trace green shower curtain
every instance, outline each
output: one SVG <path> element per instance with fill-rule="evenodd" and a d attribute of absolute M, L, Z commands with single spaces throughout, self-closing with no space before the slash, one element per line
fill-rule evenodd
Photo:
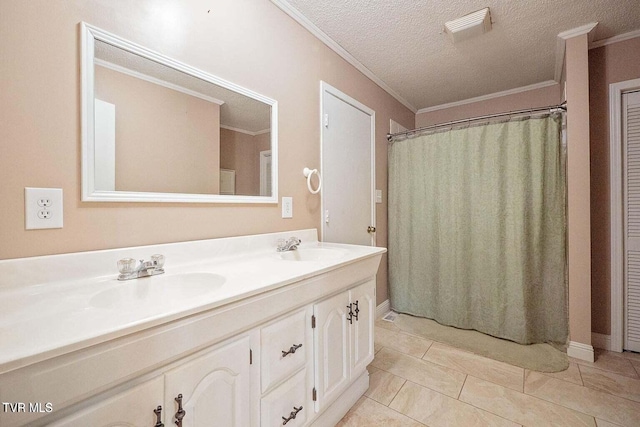
<path fill-rule="evenodd" d="M 565 166 L 561 136 L 561 116 L 557 114 L 449 130 L 393 142 L 389 147 L 389 273 L 391 306 L 395 311 L 430 318 L 446 325 L 475 330 L 524 344 L 546 342 L 565 343 L 568 333 L 566 273 L 566 217 Z"/>

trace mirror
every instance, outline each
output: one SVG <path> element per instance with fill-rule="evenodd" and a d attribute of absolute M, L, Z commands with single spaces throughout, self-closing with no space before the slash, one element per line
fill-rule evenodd
<path fill-rule="evenodd" d="M 82 201 L 197 202 L 277 203 L 277 102 L 261 95 L 86 24 L 82 22 L 83 127 Z"/>

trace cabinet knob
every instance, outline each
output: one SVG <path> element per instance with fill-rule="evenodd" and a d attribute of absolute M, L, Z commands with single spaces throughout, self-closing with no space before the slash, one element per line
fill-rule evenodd
<path fill-rule="evenodd" d="M 368 226 L 367 231 L 369 233 L 375 233 L 376 231 L 376 227 L 372 226 Z"/>
<path fill-rule="evenodd" d="M 155 410 L 154 408 L 154 412 L 156 416 L 156 424 L 153 426 L 156 427 L 164 427 L 164 424 L 161 422 L 162 406 L 159 405 Z"/>
<path fill-rule="evenodd" d="M 175 416 L 176 420 L 175 423 L 177 427 L 182 427 L 182 420 L 185 416 L 187 412 L 183 409 L 182 404 L 183 395 L 179 394 L 175 399 L 175 400 L 178 404 L 178 409 L 174 416 Z"/>
<path fill-rule="evenodd" d="M 290 411 L 289 417 L 285 418 L 286 417 L 282 417 L 283 421 L 282 425 L 285 425 L 290 421 L 296 418 L 297 414 L 303 409 L 303 406 L 297 407 L 294 406 L 293 409 L 294 409 L 291 413 Z"/>
<path fill-rule="evenodd" d="M 302 347 L 302 342 L 301 344 L 295 345 L 295 344 L 287 351 L 282 351 L 282 356 L 283 358 L 290 354 L 294 354 L 298 349 Z"/>

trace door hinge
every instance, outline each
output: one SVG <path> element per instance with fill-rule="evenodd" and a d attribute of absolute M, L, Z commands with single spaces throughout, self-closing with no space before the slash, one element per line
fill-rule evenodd
<path fill-rule="evenodd" d="M 317 401 L 317 394 L 315 386 L 312 391 L 312 399 L 313 401 Z"/>
<path fill-rule="evenodd" d="M 250 348 L 250 366 L 252 363 L 252 351 Z"/>
<path fill-rule="evenodd" d="M 311 321 L 312 329 L 315 328 L 316 328 L 316 319 L 315 315 L 312 315 Z"/>

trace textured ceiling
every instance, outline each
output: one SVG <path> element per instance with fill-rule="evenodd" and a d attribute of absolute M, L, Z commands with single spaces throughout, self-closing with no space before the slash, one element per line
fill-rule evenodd
<path fill-rule="evenodd" d="M 640 0 L 378 0 L 286 0 L 290 4 L 408 102 L 419 109 L 525 86 L 554 79 L 556 39 L 559 33 L 593 22 L 599 22 L 594 41 L 640 29 Z M 494 28 L 484 35 L 454 44 L 442 30 L 445 22 L 478 10 L 489 6 Z"/>
<path fill-rule="evenodd" d="M 203 80 L 119 48 L 97 40 L 95 44 L 95 57 L 106 62 L 158 79 L 224 102 L 220 108 L 220 121 L 221 125 L 252 132 L 259 132 L 270 129 L 271 109 L 269 105 L 214 84 Z"/>

